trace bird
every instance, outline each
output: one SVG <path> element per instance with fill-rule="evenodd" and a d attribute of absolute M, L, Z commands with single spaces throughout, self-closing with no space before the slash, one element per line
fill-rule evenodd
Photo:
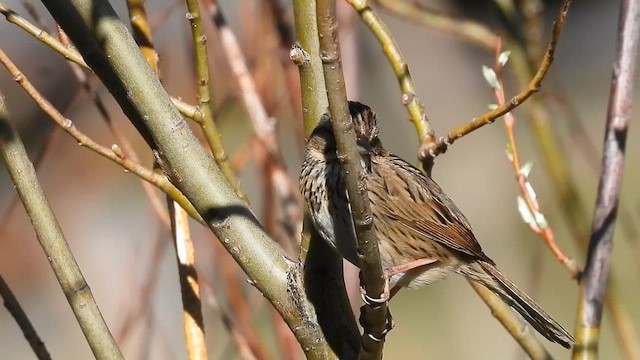
<path fill-rule="evenodd" d="M 521 290 L 497 268 L 495 262 L 484 253 L 472 231 L 470 223 L 454 203 L 429 175 L 385 149 L 379 137 L 379 128 L 375 114 L 369 106 L 349 100 L 349 112 L 356 136 L 359 156 L 364 172 L 363 180 L 367 190 L 382 266 L 388 286 L 393 286 L 388 295 L 389 300 L 402 288 L 419 288 L 441 280 L 451 273 L 457 273 L 488 288 L 518 313 L 544 337 L 569 349 L 576 340 L 531 298 Z M 323 115 L 307 142 L 299 181 L 299 185 L 315 227 L 323 239 L 346 260 L 359 267 L 356 236 L 345 181 L 345 174 L 340 161 L 332 126 L 331 115 Z"/>

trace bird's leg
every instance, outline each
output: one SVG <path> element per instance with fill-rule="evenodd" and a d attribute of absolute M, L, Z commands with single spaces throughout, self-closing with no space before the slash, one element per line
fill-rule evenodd
<path fill-rule="evenodd" d="M 403 286 L 397 283 L 391 290 L 389 286 L 391 278 L 397 274 L 409 272 L 411 270 L 437 262 L 439 259 L 425 258 L 414 260 L 404 264 L 384 269 L 384 278 L 385 282 L 383 292 L 380 298 L 373 298 L 367 295 L 363 288 L 361 286 L 361 296 L 364 303 L 370 306 L 379 306 L 383 303 L 390 300 Z M 418 276 L 421 273 L 416 273 L 410 280 Z"/>
<path fill-rule="evenodd" d="M 367 295 L 366 290 L 361 285 L 360 290 L 362 299 L 365 304 L 374 308 L 378 308 L 384 303 L 390 300 L 389 279 L 385 271 L 383 275 L 384 277 L 384 286 L 383 291 L 380 298 L 374 298 Z"/>
<path fill-rule="evenodd" d="M 438 259 L 426 258 L 422 258 L 420 259 L 414 260 L 404 264 L 385 269 L 385 273 L 389 278 L 396 274 L 409 271 L 416 268 L 434 263 L 438 261 Z"/>
<path fill-rule="evenodd" d="M 389 331 L 393 329 L 394 325 L 393 319 L 388 307 L 386 307 L 386 322 L 383 330 L 375 334 L 372 330 L 372 326 L 366 322 L 365 312 L 370 311 L 375 311 L 373 312 L 381 311 L 382 305 L 390 299 L 389 282 L 389 277 L 384 273 L 384 287 L 380 298 L 373 298 L 367 295 L 364 288 L 360 287 L 362 300 L 366 304 L 361 307 L 359 320 L 360 324 L 363 328 L 364 333 L 372 340 L 376 342 L 380 342 L 383 341 Z"/>
<path fill-rule="evenodd" d="M 420 259 L 414 260 L 405 264 L 384 269 L 383 274 L 385 282 L 384 283 L 384 288 L 380 298 L 373 298 L 367 295 L 363 288 L 361 286 L 361 295 L 363 302 L 373 310 L 378 310 L 381 306 L 383 304 L 388 301 L 402 288 L 402 284 L 396 284 L 391 290 L 389 285 L 392 277 L 397 274 L 406 273 L 403 277 L 410 276 L 409 282 L 414 278 L 418 276 L 422 272 L 408 273 L 408 272 L 414 269 L 431 264 L 439 260 L 436 259 L 424 258 Z M 394 326 L 393 319 L 390 312 L 387 309 L 386 324 L 385 329 L 379 334 L 375 335 L 368 331 L 369 327 L 364 325 L 362 315 L 360 319 L 361 324 L 371 339 L 378 342 L 383 340 L 386 335 Z M 361 315 L 365 313 L 362 310 Z"/>
<path fill-rule="evenodd" d="M 401 282 L 396 283 L 393 288 L 389 291 L 387 295 L 389 300 L 398 293 L 399 290 L 418 276 L 423 272 L 416 272 L 413 274 L 409 273 L 411 270 L 434 263 L 438 261 L 438 259 L 422 258 L 400 265 L 385 269 L 386 282 L 388 291 L 388 279 L 391 279 L 395 274 L 406 273 L 403 277 Z"/>

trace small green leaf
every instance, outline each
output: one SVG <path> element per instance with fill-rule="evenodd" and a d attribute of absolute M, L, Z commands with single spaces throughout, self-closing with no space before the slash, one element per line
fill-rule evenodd
<path fill-rule="evenodd" d="M 483 75 L 485 79 L 486 82 L 493 88 L 499 91 L 500 87 L 497 77 L 497 76 L 494 70 L 484 65 L 483 64 L 482 69 Z"/>
<path fill-rule="evenodd" d="M 506 63 L 507 63 L 511 52 L 508 50 L 506 50 L 499 55 L 498 60 L 499 64 L 504 67 Z"/>
<path fill-rule="evenodd" d="M 508 158 L 511 159 L 513 158 L 513 150 L 510 143 L 507 143 L 506 146 L 505 151 Z"/>
<path fill-rule="evenodd" d="M 537 224 L 540 229 L 544 229 L 548 227 L 548 224 L 545 217 L 544 216 L 541 212 L 536 212 L 534 215 L 535 220 Z"/>
<path fill-rule="evenodd" d="M 531 200 L 533 202 L 535 202 L 537 198 L 537 196 L 531 184 L 527 181 L 525 184 L 525 188 L 528 196 Z"/>
<path fill-rule="evenodd" d="M 533 215 L 530 210 L 526 202 L 522 196 L 518 196 L 517 199 L 517 204 L 518 210 L 521 216 L 521 217 L 525 223 L 531 225 L 536 223 L 536 222 Z"/>
<path fill-rule="evenodd" d="M 528 177 L 534 165 L 532 161 L 528 161 L 530 162 L 525 163 L 520 170 L 520 172 L 523 176 Z"/>

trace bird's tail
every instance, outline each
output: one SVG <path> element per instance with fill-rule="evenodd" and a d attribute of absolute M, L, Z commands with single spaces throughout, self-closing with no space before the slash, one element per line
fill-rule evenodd
<path fill-rule="evenodd" d="M 530 324 L 541 334 L 549 340 L 558 343 L 567 349 L 576 342 L 572 335 L 569 333 L 548 314 L 532 299 L 522 291 L 493 265 L 483 261 L 476 262 L 463 266 L 457 271 L 462 275 L 482 284 L 498 295 L 511 307 L 515 310 Z"/>

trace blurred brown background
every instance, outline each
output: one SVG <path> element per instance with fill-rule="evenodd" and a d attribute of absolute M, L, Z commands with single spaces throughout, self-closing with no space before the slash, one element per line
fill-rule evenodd
<path fill-rule="evenodd" d="M 161 228 L 137 179 L 117 166 L 80 147 L 59 129 L 55 129 L 37 174 L 108 323 L 116 334 L 140 295 L 153 259 L 152 250 L 157 241 L 165 244 L 147 318 L 142 316 L 125 340 L 124 356 L 131 359 L 185 359 L 181 309 L 174 254 L 168 234 Z M 578 287 L 521 219 L 516 209 L 517 188 L 513 172 L 504 152 L 506 141 L 501 120 L 460 140 L 435 162 L 434 177 L 469 219 L 484 249 L 510 278 L 531 295 L 567 329 L 573 330 Z M 388 359 L 521 359 L 525 356 L 463 279 L 453 274 L 448 280 L 418 291 L 403 291 L 391 303 L 396 327 L 387 338 L 385 353 Z M 494 56 L 455 38 L 417 25 L 380 11 L 404 54 L 432 124 L 439 135 L 487 111 L 487 105 L 495 101 L 481 74 L 481 64 L 492 65 Z M 83 359 L 92 357 L 20 204 L 7 212 L 16 195 L 4 170 L 0 176 L 0 210 L 3 215 L 0 231 L 0 272 L 11 286 L 55 359 Z M 550 72 L 543 82 L 543 91 L 563 97 L 572 105 L 600 154 L 609 89 L 619 2 L 580 1 L 573 4 Z M 386 147 L 409 161 L 416 159 L 417 137 L 402 105 L 396 80 L 376 41 L 348 6 L 343 6 L 343 26 L 351 35 L 342 40 L 350 98 L 369 104 L 378 114 Z M 261 23 L 252 21 L 261 13 L 260 1 L 220 2 L 239 39 L 269 111 L 277 119 L 283 150 L 292 177 L 297 178 L 301 157 L 300 138 L 294 130 L 298 115 L 292 110 L 282 71 L 268 60 L 287 55 Z M 68 67 L 58 55 L 12 25 L 0 20 L 0 45 L 42 92 L 79 127 L 104 146 L 115 142 L 90 101 L 80 92 Z M 161 77 L 170 94 L 195 103 L 194 80 L 189 30 L 183 2 L 168 11 L 168 2 L 149 1 L 149 14 L 159 25 L 153 34 L 161 60 Z M 212 87 L 226 147 L 232 154 L 243 148 L 251 129 L 216 38 L 209 37 L 212 68 Z M 525 111 L 516 110 L 519 156 L 536 164 L 530 177 L 560 246 L 582 265 L 585 255 L 574 246 L 530 134 Z M 0 86 L 29 151 L 35 155 L 44 144 L 53 125 L 4 71 L 0 71 Z M 621 285 L 620 301 L 628 308 L 633 325 L 640 325 L 638 262 L 640 238 L 617 228 L 613 260 L 616 278 Z M 584 153 L 575 141 L 565 113 L 552 107 L 553 121 L 570 161 L 570 169 L 591 214 L 598 176 L 589 163 L 601 161 Z M 622 200 L 629 215 L 625 222 L 633 230 L 637 225 L 640 203 L 637 193 L 639 136 L 632 120 Z M 220 248 L 205 229 L 193 226 L 201 279 L 217 290 L 220 274 L 214 265 Z M 0 312 L 0 359 L 28 359 L 34 356 L 12 318 L 4 310 Z M 210 358 L 233 358 L 237 356 L 213 309 L 204 310 Z M 126 131 L 148 166 L 153 161 L 142 141 L 105 90 L 101 89 L 111 114 Z M 271 342 L 270 307 L 253 288 L 246 287 L 256 308 L 255 327 Z M 252 164 L 242 174 L 242 181 L 259 215 L 261 211 L 259 168 Z M 601 349 L 602 359 L 622 359 L 605 312 Z M 481 20 L 492 16 L 481 3 L 462 11 L 449 2 L 439 1 L 428 5 Z M 549 1 L 546 8 L 547 30 L 559 4 Z M 556 345 L 547 346 L 558 359 L 569 358 L 569 352 Z M 33 2 L 44 23 L 53 28 L 53 22 L 39 3 Z M 123 21 L 129 19 L 122 2 L 114 3 Z M 27 14 L 17 0 L 6 3 L 23 15 Z M 511 81 L 506 94 L 514 94 L 518 89 Z M 638 117 L 639 92 L 633 114 Z"/>

